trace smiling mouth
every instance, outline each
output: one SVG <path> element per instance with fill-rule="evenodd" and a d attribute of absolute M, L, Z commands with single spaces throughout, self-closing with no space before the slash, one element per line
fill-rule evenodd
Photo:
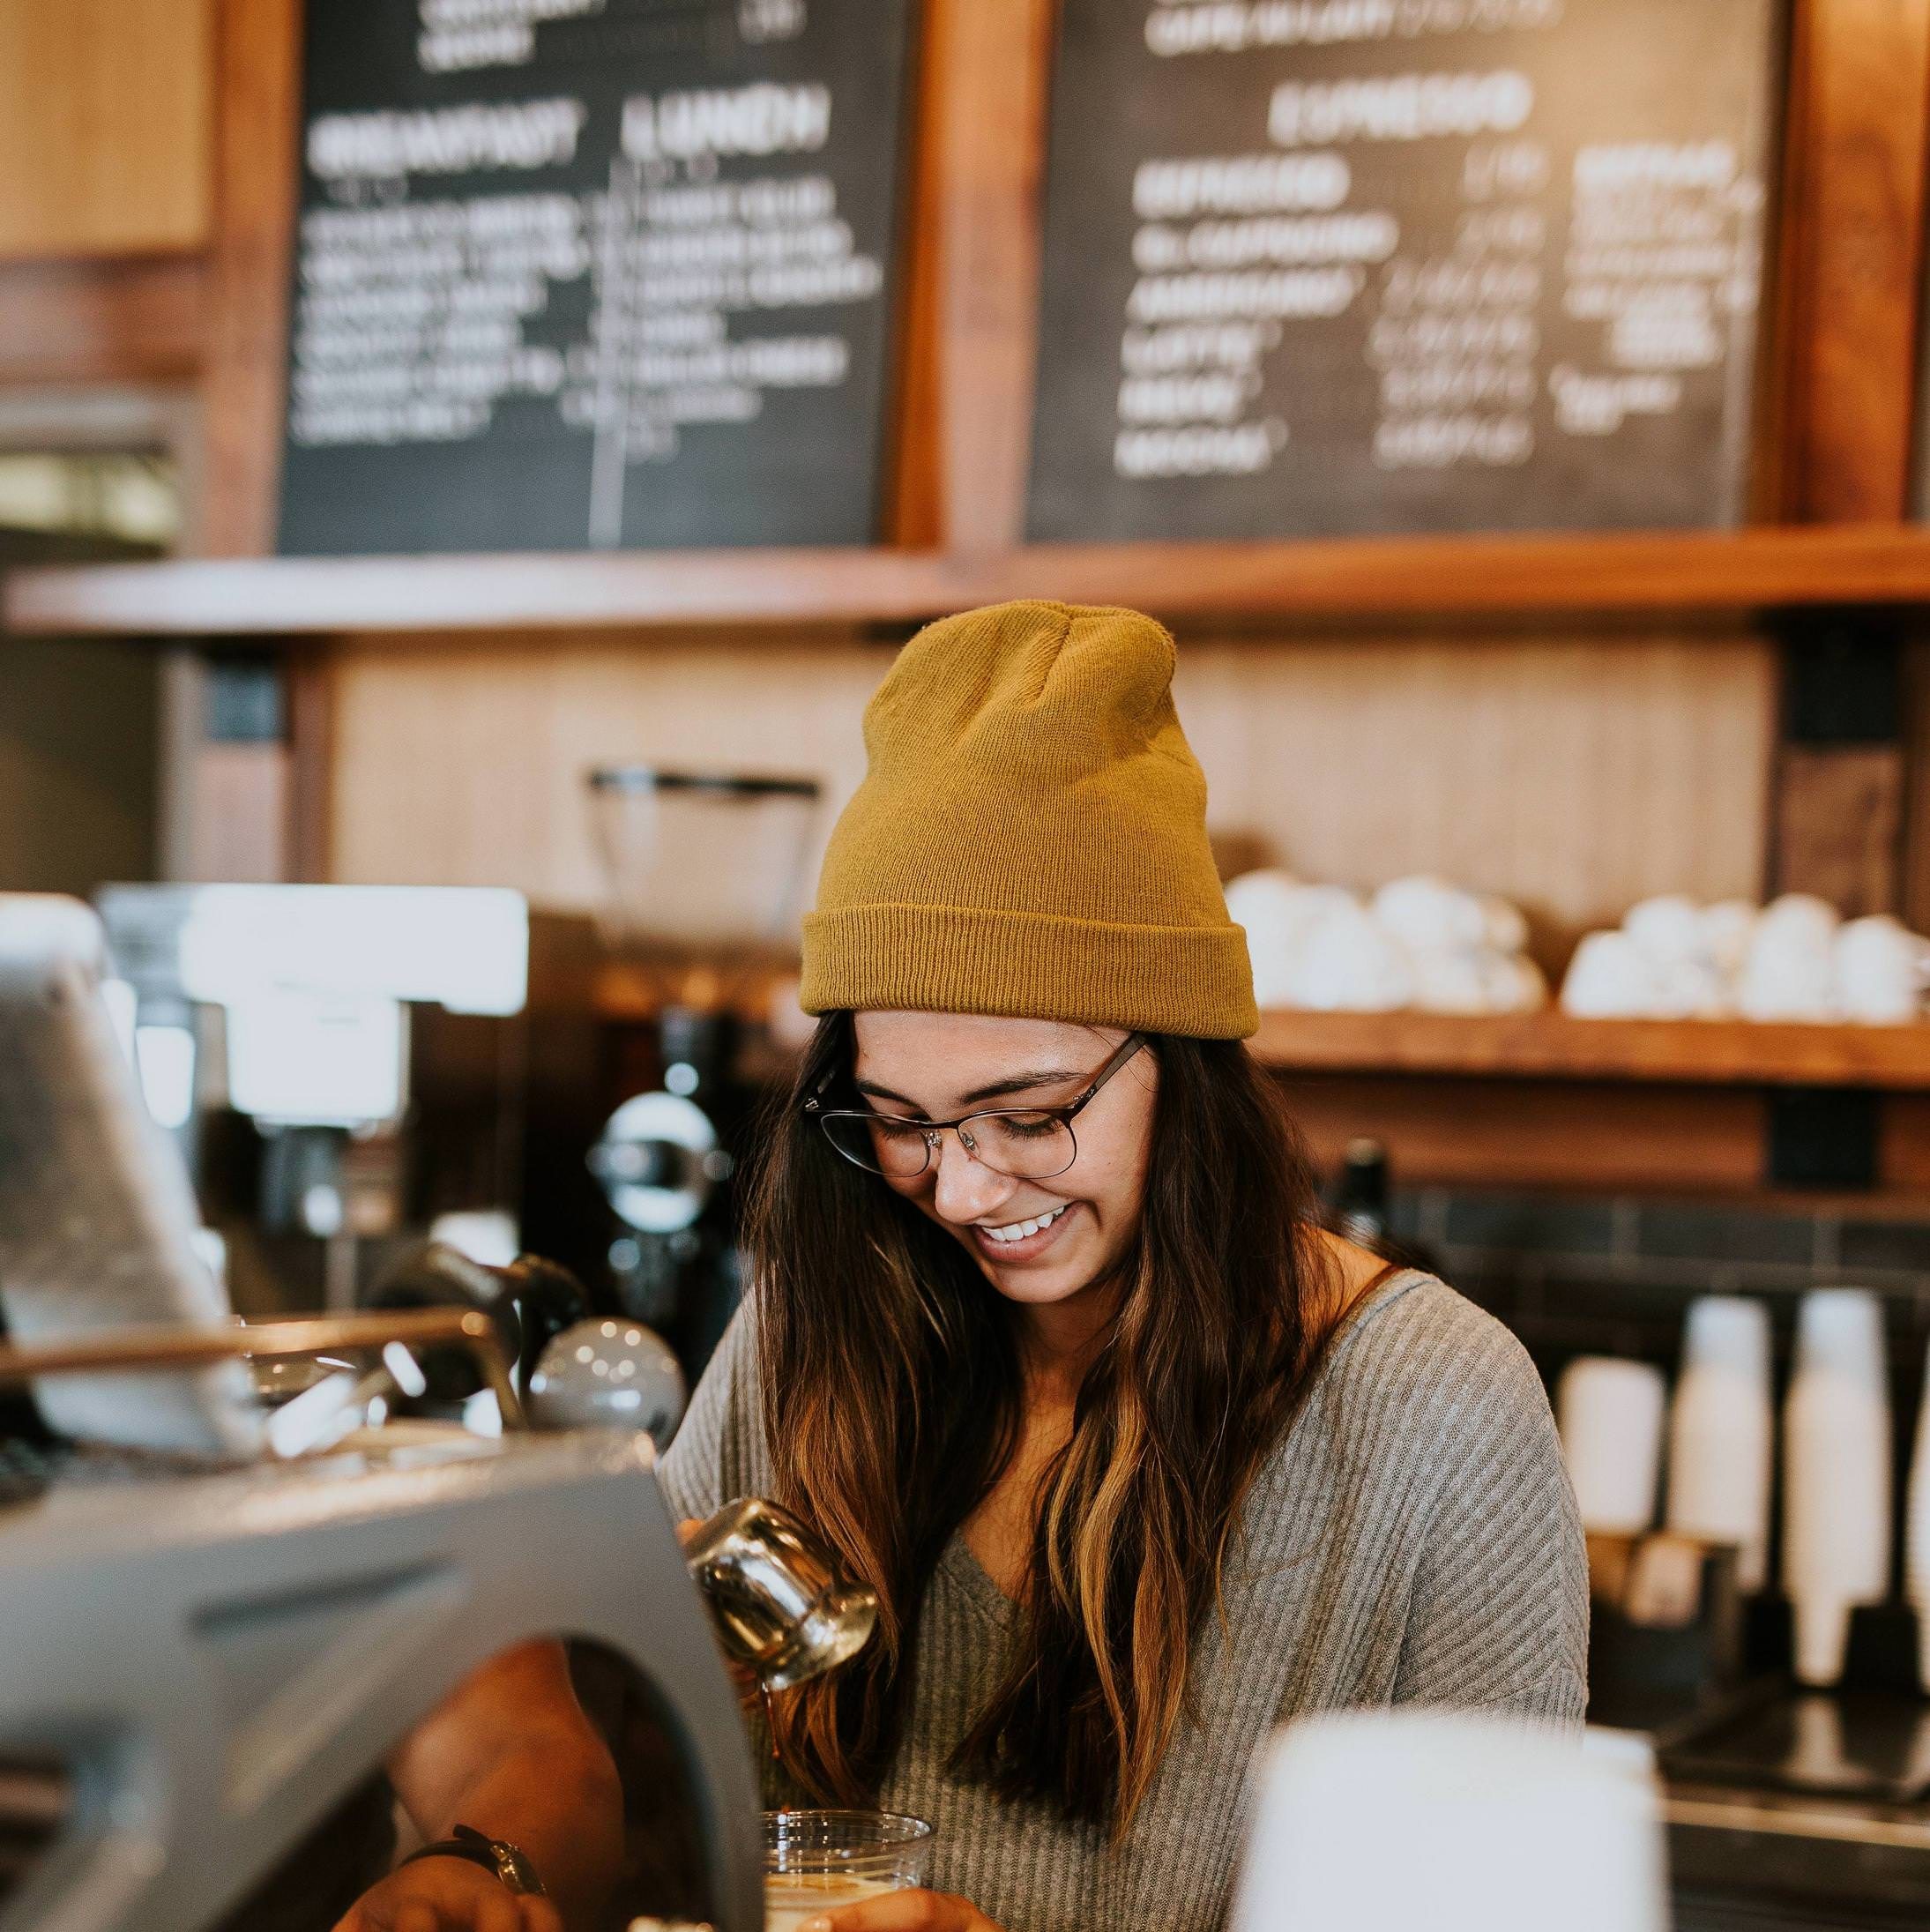
<path fill-rule="evenodd" d="M 1026 1219 L 995 1228 L 972 1223 L 972 1235 L 982 1249 L 995 1255 L 1010 1254 L 1014 1258 L 1044 1246 L 1075 1204 L 1067 1203 L 1047 1214 Z"/>

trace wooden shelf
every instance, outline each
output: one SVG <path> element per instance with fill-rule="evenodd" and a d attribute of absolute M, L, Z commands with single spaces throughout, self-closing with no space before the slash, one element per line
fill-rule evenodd
<path fill-rule="evenodd" d="M 1785 1085 L 1835 1086 L 1930 1093 L 1930 1023 L 1887 1026 L 1762 1024 L 1738 1021 L 1587 1020 L 1550 1010 L 1522 1015 L 1473 1017 L 1415 1012 L 1334 1013 L 1265 1011 L 1250 1048 L 1263 1064 L 1284 1072 L 1747 1087 Z M 647 980 L 608 959 L 589 964 L 587 954 L 566 984 L 551 967 L 549 1004 L 581 1003 L 602 1019 L 646 1025 L 657 1017 L 656 997 Z M 743 996 L 738 1010 L 761 1018 L 771 988 L 762 981 Z"/>
<path fill-rule="evenodd" d="M 1746 530 L 1733 533 L 1467 537 L 1255 544 L 1034 547 L 982 556 L 882 549 L 210 561 L 18 571 L 0 590 L 0 620 L 17 633 L 270 638 L 341 633 L 709 624 L 907 623 L 986 602 L 1027 596 L 1134 605 L 1176 618 L 1283 621 L 1493 619 L 1573 614 L 1741 614 L 1799 605 L 1930 603 L 1930 530 L 1873 526 Z"/>
<path fill-rule="evenodd" d="M 1930 1092 L 1930 1023 L 1893 1026 L 1789 1025 L 1724 1021 L 1584 1020 L 1554 1012 L 1481 1018 L 1420 1013 L 1336 1014 L 1273 1011 L 1264 1013 L 1252 1050 L 1264 1063 L 1285 1071 L 1745 1086 L 1804 1085 Z"/>

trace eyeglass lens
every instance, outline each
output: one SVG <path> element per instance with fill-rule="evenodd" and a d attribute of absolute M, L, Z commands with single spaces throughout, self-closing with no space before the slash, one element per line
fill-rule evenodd
<path fill-rule="evenodd" d="M 1071 1125 L 1052 1114 L 999 1111 L 973 1115 L 960 1123 L 959 1131 L 975 1159 L 984 1165 L 1013 1178 L 1046 1179 L 1067 1171 L 1077 1155 Z M 927 1129 L 918 1123 L 867 1113 L 841 1112 L 822 1115 L 824 1130 L 839 1152 L 855 1163 L 892 1178 L 911 1180 L 925 1171 L 933 1158 Z"/>

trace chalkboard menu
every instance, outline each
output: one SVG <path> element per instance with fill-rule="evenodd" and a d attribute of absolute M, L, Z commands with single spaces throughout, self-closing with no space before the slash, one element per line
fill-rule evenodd
<path fill-rule="evenodd" d="M 308 554 L 868 542 L 877 538 L 914 0 L 310 0 L 280 526 L 283 552 Z"/>
<path fill-rule="evenodd" d="M 1064 0 L 1053 108 L 1029 528 L 1038 540 L 1250 539 L 1345 533 L 1733 525 L 1743 511 L 1785 26 L 1777 0 Z"/>

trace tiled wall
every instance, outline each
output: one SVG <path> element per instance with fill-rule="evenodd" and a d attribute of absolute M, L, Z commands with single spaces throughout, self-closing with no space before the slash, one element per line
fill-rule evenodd
<path fill-rule="evenodd" d="M 1454 1286 L 1509 1323 L 1551 1378 L 1578 1353 L 1609 1353 L 1651 1360 L 1673 1374 L 1686 1304 L 1698 1294 L 1717 1293 L 1759 1295 L 1770 1309 L 1780 1365 L 1786 1369 L 1799 1298 L 1811 1287 L 1856 1286 L 1882 1294 L 1888 1313 L 1899 1421 L 1913 1419 L 1930 1341 L 1930 1222 L 1864 1219 L 1842 1212 L 1767 1211 L 1636 1197 L 1609 1198 L 1424 1189 L 1396 1193 L 1390 1218 L 1394 1238 L 1426 1254 Z"/>

